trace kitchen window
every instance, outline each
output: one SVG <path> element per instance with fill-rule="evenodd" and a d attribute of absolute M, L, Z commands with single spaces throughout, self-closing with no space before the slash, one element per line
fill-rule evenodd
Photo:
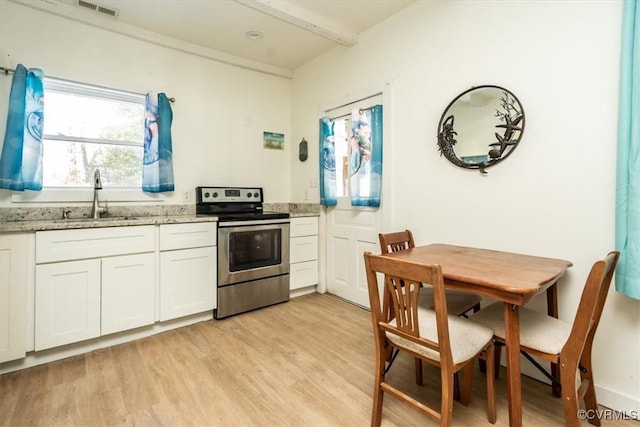
<path fill-rule="evenodd" d="M 14 194 L 12 200 L 18 202 L 43 202 L 85 201 L 88 188 L 93 188 L 93 175 L 96 168 L 100 169 L 105 198 L 114 201 L 122 200 L 131 201 L 149 199 L 141 190 L 144 134 L 145 95 L 139 94 L 59 79 L 44 78 L 45 99 L 44 106 L 43 165 L 43 191 Z"/>

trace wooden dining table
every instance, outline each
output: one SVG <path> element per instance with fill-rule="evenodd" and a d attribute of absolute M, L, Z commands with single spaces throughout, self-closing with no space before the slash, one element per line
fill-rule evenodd
<path fill-rule="evenodd" d="M 522 426 L 520 347 L 520 332 L 519 309 L 536 295 L 546 292 L 548 314 L 557 317 L 557 282 L 572 265 L 571 261 L 500 251 L 436 243 L 385 254 L 383 256 L 427 264 L 439 264 L 442 268 L 446 288 L 459 290 L 487 296 L 504 303 L 504 318 L 506 335 L 507 365 L 507 383 L 510 426 Z"/>

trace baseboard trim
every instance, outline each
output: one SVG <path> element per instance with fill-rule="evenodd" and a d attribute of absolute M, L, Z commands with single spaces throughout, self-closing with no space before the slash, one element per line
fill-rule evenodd
<path fill-rule="evenodd" d="M 311 285 L 311 286 L 300 288 L 293 290 L 290 291 L 290 298 L 294 298 L 314 293 L 318 292 L 317 291 L 317 285 Z"/>
<path fill-rule="evenodd" d="M 640 420 L 640 398 L 635 398 L 622 394 L 618 392 L 596 384 L 595 389 L 598 403 L 603 406 L 625 414 L 629 419 Z"/>
<path fill-rule="evenodd" d="M 163 332 L 201 322 L 213 319 L 213 313 L 211 309 L 205 312 L 151 325 L 132 330 L 112 334 L 88 340 L 40 351 L 28 352 L 25 358 L 7 362 L 0 364 L 0 375 L 10 372 L 24 369 L 36 366 L 104 348 L 148 337 Z"/>

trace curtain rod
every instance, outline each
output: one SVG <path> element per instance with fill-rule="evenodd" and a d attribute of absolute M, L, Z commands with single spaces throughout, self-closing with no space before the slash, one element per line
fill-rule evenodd
<path fill-rule="evenodd" d="M 325 114 L 335 110 L 350 106 L 351 105 L 358 103 L 362 101 L 382 95 L 382 91 L 377 93 L 373 94 L 360 99 L 355 100 L 335 107 L 333 107 L 324 111 Z M 364 110 L 372 108 L 376 105 L 374 105 L 364 108 L 360 108 L 360 110 Z"/>
<path fill-rule="evenodd" d="M 5 68 L 7 67 L 0 66 L 0 71 L 4 72 L 5 76 L 11 73 L 15 73 L 15 69 Z M 77 82 L 69 80 L 57 78 L 55 77 L 49 76 L 49 78 L 62 81 L 65 82 L 83 84 L 87 84 L 85 83 Z M 170 97 L 172 98 L 168 98 L 171 103 L 175 102 L 175 97 Z M 133 93 L 137 95 L 145 96 L 145 94 L 131 92 L 129 93 Z M 127 91 L 122 91 L 125 92 Z"/>

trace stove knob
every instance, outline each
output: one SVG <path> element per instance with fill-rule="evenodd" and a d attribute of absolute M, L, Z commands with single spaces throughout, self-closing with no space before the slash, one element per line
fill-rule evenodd
<path fill-rule="evenodd" d="M 252 197 L 252 193 L 250 191 L 248 194 L 247 192 L 247 197 L 250 198 Z"/>
<path fill-rule="evenodd" d="M 216 192 L 214 192 L 212 196 L 214 197 L 212 198 L 217 198 L 218 197 L 218 193 Z"/>
<path fill-rule="evenodd" d="M 254 197 L 257 198 L 259 197 L 259 193 L 257 191 L 255 194 L 254 192 Z"/>
<path fill-rule="evenodd" d="M 210 194 L 209 192 L 205 192 L 204 195 L 205 200 L 207 198 L 209 198 Z"/>

